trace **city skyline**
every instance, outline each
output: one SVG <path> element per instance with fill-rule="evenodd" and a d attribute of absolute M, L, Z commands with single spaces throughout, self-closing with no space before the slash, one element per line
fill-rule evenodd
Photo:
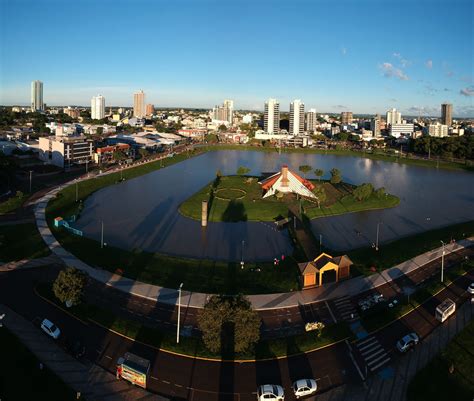
<path fill-rule="evenodd" d="M 335 5 L 323 2 L 298 1 L 296 7 L 278 1 L 278 7 L 269 7 L 268 0 L 252 5 L 251 11 L 238 5 L 251 5 L 248 1 L 226 4 L 219 8 L 209 6 L 212 1 L 189 2 L 183 1 L 173 4 L 138 1 L 137 8 L 148 7 L 150 12 L 139 17 L 120 12 L 123 2 L 118 1 L 116 9 L 107 1 L 75 11 L 84 29 L 77 31 L 66 17 L 73 7 L 54 0 L 39 4 L 28 0 L 2 5 L 2 64 L 0 104 L 29 106 L 29 83 L 34 80 L 44 81 L 44 102 L 48 105 L 87 105 L 94 94 L 101 93 L 107 100 L 107 104 L 130 107 L 137 88 L 143 88 L 149 102 L 158 107 L 209 108 L 227 98 L 234 99 L 236 109 L 263 111 L 265 99 L 276 97 L 285 113 L 293 99 L 302 99 L 307 108 L 336 113 L 351 111 L 356 114 L 378 114 L 394 107 L 406 115 L 440 116 L 440 103 L 453 103 L 453 117 L 474 117 L 473 95 L 472 58 L 467 57 L 472 48 L 472 34 L 469 21 L 474 6 L 466 0 L 447 2 L 433 0 L 414 4 L 403 1 L 387 15 L 385 7 L 376 8 L 373 1 L 358 2 L 342 1 Z M 35 30 L 34 19 L 43 21 L 45 42 L 54 41 L 54 46 L 23 40 Z M 109 43 L 120 49 L 134 48 L 132 55 L 122 58 L 113 53 L 103 55 L 100 49 Z M 91 47 L 92 39 L 82 33 L 101 22 L 99 46 Z M 82 62 L 70 63 L 72 55 L 81 60 L 100 57 L 92 75 Z M 293 72 L 292 53 L 303 49 L 306 56 L 298 60 L 298 75 Z M 215 49 L 215 33 L 229 32 L 219 40 L 230 51 L 222 52 Z M 333 15 L 353 15 L 354 19 L 335 27 Z M 136 36 L 145 34 L 152 39 L 147 45 L 136 42 Z M 150 24 L 155 15 L 164 15 L 159 24 Z M 242 19 L 234 30 L 228 29 L 236 24 L 232 18 L 238 15 Z M 274 30 L 272 23 L 284 18 L 285 23 Z M 133 24 L 139 27 L 134 33 L 122 28 Z M 368 41 L 375 31 L 378 36 L 376 44 Z M 290 39 L 293 35 L 302 37 L 296 44 Z M 260 33 L 266 30 L 272 33 L 269 38 Z M 146 57 L 146 65 L 136 60 Z M 153 74 L 144 73 L 151 65 Z M 365 15 L 367 19 L 356 19 L 358 15 Z M 31 68 L 31 59 L 35 60 L 35 68 Z M 389 6 L 389 1 L 376 4 Z M 54 29 L 49 28 L 54 19 Z M 52 35 L 55 30 L 62 35 Z"/>

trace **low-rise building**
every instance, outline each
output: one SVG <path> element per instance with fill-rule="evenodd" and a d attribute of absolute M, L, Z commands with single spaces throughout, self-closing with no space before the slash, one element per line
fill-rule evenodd
<path fill-rule="evenodd" d="M 389 133 L 391 137 L 398 138 L 403 135 L 409 137 L 413 136 L 414 128 L 414 124 L 412 123 L 404 123 L 396 124 L 396 123 L 390 125 Z"/>
<path fill-rule="evenodd" d="M 203 140 L 206 134 L 207 134 L 207 130 L 205 129 L 180 129 L 179 131 L 178 129 L 178 134 L 184 137 Z"/>
<path fill-rule="evenodd" d="M 93 156 L 95 163 L 100 164 L 109 163 L 114 161 L 114 152 L 121 152 L 126 155 L 130 155 L 130 145 L 122 143 L 119 143 L 115 145 L 101 147 L 96 149 Z"/>
<path fill-rule="evenodd" d="M 424 133 L 430 136 L 437 137 L 447 137 L 449 133 L 448 126 L 448 125 L 437 123 L 435 124 L 429 124 L 428 126 L 424 127 Z"/>
<path fill-rule="evenodd" d="M 51 136 L 49 137 L 39 137 L 39 157 L 42 161 L 61 167 L 70 166 L 73 164 L 83 164 L 92 161 L 93 155 L 93 141 L 85 138 L 84 136 L 58 137 Z"/>

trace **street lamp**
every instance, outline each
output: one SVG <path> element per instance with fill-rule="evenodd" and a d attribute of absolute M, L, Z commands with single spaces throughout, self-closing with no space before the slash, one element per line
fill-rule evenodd
<path fill-rule="evenodd" d="M 444 263 L 445 247 L 445 243 L 443 241 L 439 241 L 442 243 L 442 250 L 441 267 L 441 281 L 443 284 L 444 278 Z"/>
<path fill-rule="evenodd" d="M 183 284 L 184 283 L 181 283 L 178 289 L 178 311 L 177 324 L 177 328 L 176 341 L 178 345 L 179 343 L 180 323 L 180 309 L 181 299 L 181 295 Z"/>
<path fill-rule="evenodd" d="M 320 239 L 319 243 L 320 249 L 320 254 L 322 251 L 322 234 L 319 234 L 319 241 Z"/>
<path fill-rule="evenodd" d="M 34 171 L 30 170 L 29 173 L 29 193 L 33 192 L 32 191 L 32 172 Z"/>
<path fill-rule="evenodd" d="M 76 183 L 76 202 L 78 202 L 78 182 L 77 179 L 75 185 Z"/>
<path fill-rule="evenodd" d="M 382 225 L 382 222 L 378 222 L 377 225 L 376 243 L 375 250 L 378 251 L 379 247 L 378 244 L 379 246 L 379 227 L 381 223 Z"/>
<path fill-rule="evenodd" d="M 244 257 L 243 259 L 244 247 L 245 242 L 246 241 L 242 240 L 241 251 L 241 269 L 245 268 L 244 267 Z"/>
<path fill-rule="evenodd" d="M 104 223 L 105 222 L 101 221 L 101 250 L 104 246 Z"/>

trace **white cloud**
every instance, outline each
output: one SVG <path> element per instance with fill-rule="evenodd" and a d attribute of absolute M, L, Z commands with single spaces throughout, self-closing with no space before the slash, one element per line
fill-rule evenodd
<path fill-rule="evenodd" d="M 465 88 L 464 88 L 460 90 L 460 94 L 464 96 L 471 97 L 469 96 L 474 96 L 474 86 L 470 86 Z"/>
<path fill-rule="evenodd" d="M 388 78 L 394 77 L 399 79 L 402 80 L 407 80 L 409 79 L 407 75 L 400 69 L 395 67 L 390 63 L 386 62 L 384 62 L 380 67 L 382 71 L 384 76 Z"/>
<path fill-rule="evenodd" d="M 346 47 L 342 47 L 341 50 L 342 55 L 344 55 L 344 57 L 347 53 L 347 48 Z"/>
<path fill-rule="evenodd" d="M 436 113 L 440 114 L 438 108 L 426 106 L 412 106 L 407 109 L 407 112 L 414 115 L 424 115 L 431 116 L 436 114 Z"/>
<path fill-rule="evenodd" d="M 411 61 L 407 59 L 406 59 L 399 53 L 396 52 L 392 54 L 392 56 L 398 59 L 402 67 L 405 68 L 409 65 L 411 65 Z"/>
<path fill-rule="evenodd" d="M 431 60 L 427 60 L 425 64 L 425 66 L 429 69 L 431 69 L 433 66 L 433 61 Z"/>

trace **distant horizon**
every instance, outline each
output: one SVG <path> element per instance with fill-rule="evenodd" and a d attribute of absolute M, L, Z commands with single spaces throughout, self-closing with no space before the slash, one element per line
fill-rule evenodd
<path fill-rule="evenodd" d="M 399 0 L 396 4 L 387 0 L 292 1 L 276 0 L 245 0 L 221 2 L 214 0 L 176 0 L 172 2 L 157 0 L 82 0 L 81 6 L 61 0 L 19 0 L 0 2 L 0 43 L 1 49 L 0 104 L 30 105 L 30 81 L 41 80 L 44 84 L 44 101 L 48 104 L 89 104 L 91 97 L 101 93 L 109 104 L 132 105 L 134 92 L 144 89 L 147 102 L 164 108 L 179 104 L 189 108 L 211 108 L 227 98 L 233 99 L 237 108 L 262 111 L 267 98 L 277 98 L 285 111 L 293 99 L 302 99 L 307 109 L 345 111 L 372 115 L 396 107 L 404 115 L 439 115 L 441 103 L 451 103 L 458 118 L 474 116 L 474 80 L 472 20 L 474 4 L 471 0 Z"/>

